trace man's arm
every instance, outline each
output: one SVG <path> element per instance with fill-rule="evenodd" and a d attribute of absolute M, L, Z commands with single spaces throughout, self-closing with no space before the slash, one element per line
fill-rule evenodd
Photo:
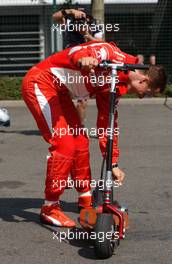
<path fill-rule="evenodd" d="M 103 34 L 99 33 L 101 34 L 96 33 L 98 34 L 93 34 L 93 36 L 90 32 L 86 31 L 84 34 L 84 37 L 87 42 L 95 40 L 102 42 L 103 40 Z"/>
<path fill-rule="evenodd" d="M 96 102 L 98 111 L 97 120 L 97 130 L 100 131 L 100 134 L 98 135 L 100 148 L 102 153 L 103 157 L 106 158 L 106 152 L 107 134 L 110 132 L 106 129 L 108 128 L 109 116 L 109 95 L 110 95 L 109 91 L 101 91 L 96 93 Z M 114 137 L 113 150 L 113 154 L 112 163 L 118 163 L 119 152 L 118 145 L 118 138 L 117 131 L 114 131 Z M 117 121 L 118 114 L 116 110 L 115 117 L 115 128 L 118 128 Z"/>
<path fill-rule="evenodd" d="M 102 156 L 106 159 L 107 153 L 106 155 L 107 147 L 107 134 L 109 133 L 107 129 L 108 128 L 109 116 L 109 94 L 111 94 L 107 91 L 105 92 L 101 91 L 96 94 L 96 101 L 98 110 L 97 123 L 97 132 L 101 131 L 98 135 L 99 140 L 99 144 L 102 154 Z M 119 183 L 122 183 L 124 179 L 125 175 L 125 174 L 118 166 L 119 151 L 118 144 L 118 130 L 114 130 L 113 152 L 112 155 L 112 169 L 114 180 L 118 180 Z M 118 124 L 117 122 L 118 114 L 116 110 L 115 117 L 115 128 L 118 128 Z"/>
<path fill-rule="evenodd" d="M 66 17 L 70 15 L 72 15 L 77 19 L 79 19 L 83 17 L 86 17 L 86 14 L 83 12 L 79 10 L 71 9 L 63 9 L 65 10 L 61 10 L 53 14 L 52 18 L 54 18 L 52 19 L 58 23 L 63 24 L 67 23 L 66 22 Z"/>
<path fill-rule="evenodd" d="M 128 62 L 132 60 L 132 57 L 127 57 L 121 52 L 120 54 L 119 49 L 114 49 L 107 43 L 102 42 L 102 43 L 91 42 L 88 45 L 78 46 L 75 47 L 70 50 L 69 55 L 72 62 L 76 67 L 80 64 L 82 68 L 89 71 L 94 69 L 102 60 L 115 59 L 121 62 L 122 60 Z M 104 129 L 105 134 L 106 133 L 108 126 L 109 114 L 108 116 L 109 110 L 108 112 L 109 106 L 109 93 L 107 92 L 102 94 L 101 90 L 100 92 L 97 92 L 96 99 L 98 111 L 97 124 L 98 131 Z M 116 134 L 114 137 L 113 152 L 113 156 L 112 160 L 113 164 L 118 162 L 119 150 L 117 145 L 118 141 L 118 137 Z M 102 154 L 105 159 L 106 157 L 106 150 L 107 136 L 108 135 L 104 134 L 99 137 L 99 143 Z M 124 172 L 123 172 L 118 166 L 112 169 L 114 178 L 115 179 L 122 183 L 125 176 Z M 116 126 L 117 128 L 117 114 L 115 118 Z"/>
<path fill-rule="evenodd" d="M 108 52 L 106 51 L 104 46 L 107 46 L 105 42 L 102 42 L 96 41 L 95 40 L 88 43 L 71 48 L 68 55 L 70 60 L 73 65 L 80 67 L 81 65 L 84 69 L 89 70 L 96 67 L 102 60 L 107 60 L 109 59 Z M 93 60 L 97 62 L 98 63 L 93 63 Z"/>
<path fill-rule="evenodd" d="M 133 64 L 137 63 L 137 58 L 131 55 L 127 54 L 123 52 L 114 44 L 109 43 L 105 42 L 93 41 L 83 45 L 77 46 L 71 49 L 69 53 L 69 57 L 71 61 L 75 66 L 80 66 L 81 65 L 83 69 L 88 70 L 94 69 L 96 66 L 104 60 L 111 60 L 115 62 L 113 63 L 133 63 Z M 94 63 L 93 61 L 94 58 Z"/>

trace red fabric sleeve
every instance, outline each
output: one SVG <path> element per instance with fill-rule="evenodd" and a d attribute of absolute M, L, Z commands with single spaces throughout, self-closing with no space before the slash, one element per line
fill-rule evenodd
<path fill-rule="evenodd" d="M 92 57 L 91 53 L 90 52 L 87 48 L 79 46 L 78 45 L 78 49 L 76 49 L 77 47 L 72 48 L 69 53 L 69 58 L 72 63 L 76 66 L 78 66 L 77 64 L 79 59 L 85 57 Z"/>
<path fill-rule="evenodd" d="M 111 44 L 104 42 L 96 41 L 93 41 L 71 48 L 68 55 L 71 62 L 76 66 L 77 66 L 78 61 L 80 58 L 87 57 L 92 57 L 97 59 L 99 63 L 103 61 L 101 60 L 109 60 L 110 58 L 110 54 L 111 56 L 113 52 L 113 48 Z"/>
<path fill-rule="evenodd" d="M 85 44 L 79 45 L 74 47 L 69 50 L 68 56 L 71 62 L 76 66 L 77 66 L 78 61 L 80 58 L 87 57 L 91 57 L 96 58 L 99 62 L 99 63 L 103 61 L 104 60 L 113 60 L 117 63 L 127 63 L 136 64 L 138 60 L 138 58 L 131 55 L 123 52 L 113 43 L 102 42 L 96 41 L 92 41 Z"/>

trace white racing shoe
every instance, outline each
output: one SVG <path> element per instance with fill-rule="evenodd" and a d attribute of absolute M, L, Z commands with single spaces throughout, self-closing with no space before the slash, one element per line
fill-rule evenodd
<path fill-rule="evenodd" d="M 10 117 L 7 109 L 3 108 L 0 108 L 0 126 L 5 126 L 6 127 L 10 126 Z"/>

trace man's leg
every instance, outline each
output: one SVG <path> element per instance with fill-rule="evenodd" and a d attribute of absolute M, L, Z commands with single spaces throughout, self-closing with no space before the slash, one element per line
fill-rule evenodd
<path fill-rule="evenodd" d="M 45 195 L 46 202 L 42 209 L 41 214 L 42 217 L 46 222 L 60 226 L 69 226 L 67 227 L 75 226 L 75 222 L 61 212 L 58 203 L 59 197 L 63 192 L 65 188 L 64 184 L 61 183 L 68 179 L 67 178 L 70 171 L 73 159 L 75 148 L 74 142 L 73 135 L 66 134 L 68 124 L 64 116 L 58 94 L 54 88 L 51 84 L 31 82 L 25 80 L 23 87 L 23 97 L 30 110 L 33 115 L 42 134 L 45 140 L 51 144 L 50 149 L 49 147 L 50 157 L 48 158 L 46 182 Z M 68 104 L 71 105 L 71 100 L 68 95 L 63 94 L 64 99 L 66 96 L 66 101 L 63 106 L 64 108 L 68 108 Z M 72 118 L 72 109 L 70 109 L 71 116 Z M 63 131 L 63 135 L 61 135 L 61 131 Z"/>
<path fill-rule="evenodd" d="M 90 186 L 91 174 L 89 156 L 89 141 L 86 134 L 82 133 L 81 134 L 75 137 L 75 156 L 73 162 L 71 173 L 72 180 L 74 181 L 76 190 L 77 190 L 79 198 L 78 200 L 78 204 L 79 208 L 86 208 L 91 207 L 91 190 Z"/>
<path fill-rule="evenodd" d="M 88 104 L 87 99 L 81 99 L 83 100 L 78 100 L 77 103 L 77 110 L 80 117 L 81 123 L 84 127 L 84 122 L 86 118 L 86 112 L 87 102 Z"/>
<path fill-rule="evenodd" d="M 72 101 L 71 100 L 72 105 L 68 104 L 69 109 L 65 108 L 63 111 L 65 117 L 68 122 L 70 128 L 70 133 L 74 133 L 74 137 L 75 152 L 73 161 L 72 165 L 71 174 L 72 182 L 75 187 L 77 191 L 79 196 L 78 203 L 79 207 L 90 207 L 91 205 L 91 197 L 90 186 L 91 174 L 89 156 L 89 140 L 87 136 L 87 134 L 82 125 L 82 123 L 79 115 L 77 110 Z M 63 102 L 63 105 L 67 103 L 64 102 L 65 98 L 61 96 L 60 100 L 64 101 Z M 72 110 L 69 111 L 70 108 L 74 110 L 70 111 Z M 71 115 L 72 112 L 72 117 Z"/>

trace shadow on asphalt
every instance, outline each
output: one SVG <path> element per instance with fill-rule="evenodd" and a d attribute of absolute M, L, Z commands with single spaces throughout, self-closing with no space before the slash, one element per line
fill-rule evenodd
<path fill-rule="evenodd" d="M 75 238 L 73 239 L 68 239 L 69 244 L 77 248 L 79 248 L 78 251 L 78 255 L 86 259 L 91 259 L 95 260 L 97 259 L 95 255 L 94 248 L 94 242 L 89 237 L 89 233 L 85 231 L 81 228 L 77 228 L 72 230 L 73 233 Z M 78 237 L 81 233 L 82 238 L 78 238 Z"/>
<path fill-rule="evenodd" d="M 171 111 L 172 111 L 172 107 L 168 106 L 170 105 L 164 104 L 165 107 Z"/>
<path fill-rule="evenodd" d="M 2 130 L 1 128 L 0 133 L 9 134 L 19 134 L 29 136 L 41 136 L 40 131 L 38 130 L 6 130 L 8 129 L 4 130 Z M 98 139 L 97 135 L 89 135 L 89 138 L 94 139 Z"/>
<path fill-rule="evenodd" d="M 0 201 L 0 217 L 3 221 L 12 222 L 34 222 L 39 223 L 39 215 L 33 212 L 27 211 L 25 211 L 34 208 L 40 208 L 43 203 L 43 199 L 35 198 L 1 198 Z M 15 215 L 16 216 L 23 218 L 23 220 L 19 220 L 15 219 Z"/>
<path fill-rule="evenodd" d="M 7 130 L 0 130 L 0 133 L 13 134 L 19 134 L 29 136 L 40 136 L 40 132 L 37 130 L 9 130 L 5 129 Z"/>
<path fill-rule="evenodd" d="M 167 104 L 168 98 L 168 96 L 166 96 L 165 100 L 163 105 L 168 109 L 172 111 L 172 107 L 171 107 Z"/>
<path fill-rule="evenodd" d="M 51 232 L 54 232 L 57 237 L 60 233 L 59 228 L 48 225 L 42 224 L 40 221 L 39 217 L 39 213 L 32 212 L 29 210 L 34 209 L 40 209 L 44 201 L 43 199 L 35 198 L 0 198 L 0 217 L 2 221 L 19 223 L 19 224 L 25 222 L 32 222 L 41 226 L 47 230 Z M 78 253 L 81 257 L 89 259 L 96 259 L 93 248 L 93 241 L 89 239 L 89 235 L 87 238 L 87 236 L 83 238 L 83 234 L 82 236 L 78 238 L 78 234 L 85 233 L 84 229 L 78 228 L 73 228 L 72 231 L 74 235 L 74 239 L 70 239 L 68 236 L 63 242 L 75 247 L 78 248 Z M 66 212 L 73 212 L 78 213 L 78 217 L 79 215 L 77 205 L 77 203 L 70 203 L 63 201 L 61 201 L 61 205 L 65 213 Z M 62 228 L 63 232 L 68 229 L 66 229 Z M 20 218 L 22 219 L 18 219 L 18 217 Z"/>
<path fill-rule="evenodd" d="M 34 209 L 41 208 L 42 204 L 44 203 L 44 199 L 34 198 L 0 198 L 0 217 L 3 221 L 12 222 L 22 222 L 19 220 L 15 219 L 15 215 L 16 216 L 23 218 L 22 223 L 23 221 L 28 222 L 35 222 L 40 224 L 39 219 L 39 214 L 32 212 L 27 210 L 34 208 Z M 74 202 L 69 203 L 64 201 L 60 201 L 61 205 L 65 213 L 66 212 L 71 212 L 78 213 L 77 203 L 72 203 Z"/>

